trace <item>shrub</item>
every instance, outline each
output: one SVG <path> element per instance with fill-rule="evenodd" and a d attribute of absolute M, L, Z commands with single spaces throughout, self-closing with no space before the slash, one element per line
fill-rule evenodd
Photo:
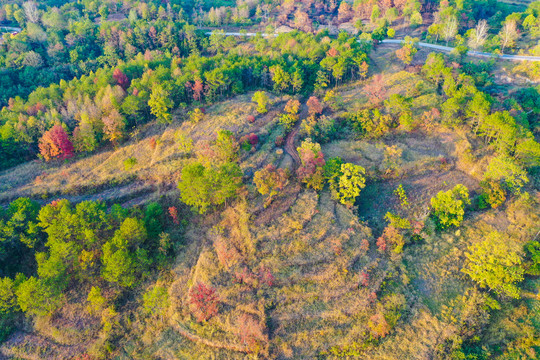
<path fill-rule="evenodd" d="M 149 139 L 149 145 L 152 150 L 154 150 L 156 148 L 157 144 L 156 138 L 154 137 L 153 137 Z"/>
<path fill-rule="evenodd" d="M 130 157 L 123 161 L 125 171 L 128 171 L 132 169 L 138 162 L 136 158 Z"/>
<path fill-rule="evenodd" d="M 259 137 L 256 134 L 252 133 L 248 136 L 248 139 L 249 143 L 253 146 L 257 145 L 259 141 Z"/>
<path fill-rule="evenodd" d="M 483 209 L 489 206 L 492 208 L 496 208 L 503 204 L 506 199 L 506 192 L 504 188 L 498 182 L 492 181 L 485 181 L 481 183 L 483 191 L 479 198 L 479 208 Z"/>
<path fill-rule="evenodd" d="M 189 112 L 188 114 L 190 118 L 190 121 L 195 124 L 199 122 L 203 119 L 205 115 L 201 108 L 195 108 L 194 110 Z"/>
<path fill-rule="evenodd" d="M 386 320 L 384 314 L 379 312 L 372 316 L 371 316 L 368 322 L 368 326 L 370 330 L 371 334 L 374 338 L 383 338 L 390 333 L 390 326 Z"/>
<path fill-rule="evenodd" d="M 190 154 L 193 148 L 193 140 L 187 134 L 180 130 L 178 130 L 175 134 L 175 140 L 178 145 L 178 149 L 185 154 Z"/>
<path fill-rule="evenodd" d="M 263 327 L 261 326 L 260 322 L 256 321 L 252 316 L 244 313 L 237 319 L 236 330 L 238 335 L 240 339 L 241 344 L 246 347 L 248 351 L 253 352 L 258 352 L 268 340 Z"/>

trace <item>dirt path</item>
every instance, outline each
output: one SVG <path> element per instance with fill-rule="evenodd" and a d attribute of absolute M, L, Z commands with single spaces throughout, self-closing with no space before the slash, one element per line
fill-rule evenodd
<path fill-rule="evenodd" d="M 300 122 L 298 122 L 298 123 L 293 130 L 289 134 L 286 139 L 285 150 L 293 159 L 294 163 L 299 166 L 301 162 L 299 155 L 294 146 L 294 144 L 295 138 L 299 131 L 299 126 Z"/>
<path fill-rule="evenodd" d="M 298 133 L 300 129 L 300 125 L 303 119 L 305 119 L 308 115 L 308 109 L 306 105 L 302 105 L 302 110 L 299 115 L 299 119 L 296 124 L 294 128 L 288 135 L 286 139 L 285 146 L 285 150 L 293 159 L 294 163 L 299 167 L 301 163 L 301 160 L 295 147 L 295 140 Z"/>
<path fill-rule="evenodd" d="M 242 346 L 231 343 L 226 343 L 216 342 L 206 339 L 202 338 L 199 336 L 191 333 L 185 329 L 182 325 L 177 322 L 173 323 L 173 328 L 180 334 L 191 341 L 203 344 L 209 347 L 223 349 L 238 352 L 247 353 L 251 352 L 247 348 Z"/>

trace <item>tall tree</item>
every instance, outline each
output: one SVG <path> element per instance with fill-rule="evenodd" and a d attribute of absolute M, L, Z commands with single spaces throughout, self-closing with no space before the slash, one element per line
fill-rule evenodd
<path fill-rule="evenodd" d="M 154 86 L 148 102 L 150 109 L 151 113 L 156 117 L 159 122 L 168 123 L 172 122 L 172 116 L 170 110 L 173 106 L 173 102 L 170 97 L 170 93 L 165 88 L 160 85 Z"/>
<path fill-rule="evenodd" d="M 467 274 L 482 287 L 486 287 L 494 291 L 498 294 L 516 298 L 520 298 L 520 291 L 516 284 L 523 280 L 524 268 L 520 266 L 522 261 L 520 256 L 509 248 L 508 242 L 500 232 L 493 232 L 488 235 L 486 239 L 469 247 L 468 252 L 465 254 L 468 260 L 465 267 L 461 270 Z"/>
<path fill-rule="evenodd" d="M 40 152 L 44 159 L 48 161 L 54 158 L 63 159 L 67 159 L 73 157 L 74 153 L 74 148 L 72 143 L 63 127 L 59 125 L 55 125 L 49 130 L 45 132 L 39 142 L 39 146 Z"/>
<path fill-rule="evenodd" d="M 478 23 L 475 29 L 472 29 L 469 38 L 468 44 L 472 49 L 477 50 L 482 47 L 485 43 L 487 39 L 488 35 L 489 27 L 486 20 L 482 18 Z"/>
<path fill-rule="evenodd" d="M 468 190 L 463 184 L 458 184 L 452 189 L 445 192 L 441 191 L 434 197 L 431 200 L 431 206 L 433 210 L 433 214 L 440 228 L 444 229 L 451 226 L 459 226 L 463 220 L 465 212 L 465 205 L 470 203 Z"/>
<path fill-rule="evenodd" d="M 506 47 L 515 47 L 515 41 L 518 39 L 519 35 L 517 28 L 516 20 L 506 20 L 499 34 L 500 42 L 503 53 Z"/>

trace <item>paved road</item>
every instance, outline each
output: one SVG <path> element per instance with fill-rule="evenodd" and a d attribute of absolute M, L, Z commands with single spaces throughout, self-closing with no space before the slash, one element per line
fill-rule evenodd
<path fill-rule="evenodd" d="M 477 57 L 496 58 L 509 60 L 522 61 L 540 61 L 540 57 L 534 56 L 513 55 L 505 54 L 498 55 L 498 54 L 489 53 L 473 51 L 469 51 L 467 55 Z M 418 46 L 428 48 L 445 52 L 452 52 L 455 48 L 451 47 L 433 44 L 422 42 L 417 43 Z M 226 32 L 222 35 L 229 36 L 244 36 L 253 37 L 257 35 L 257 33 L 247 32 L 249 33 L 231 32 Z M 404 40 L 398 39 L 386 39 L 381 41 L 381 43 L 385 44 L 399 44 L 404 42 Z M 275 37 L 280 34 L 269 34 L 261 33 L 262 36 L 267 37 L 271 36 Z M 207 32 L 206 35 L 211 35 L 213 32 Z"/>
<path fill-rule="evenodd" d="M 468 51 L 467 55 L 477 57 L 498 58 L 511 60 L 526 61 L 540 61 L 540 57 L 530 56 L 517 55 L 501 54 L 501 55 L 490 53 L 481 52 L 473 51 Z M 416 44 L 421 47 L 429 48 L 446 52 L 451 52 L 456 48 L 434 44 L 419 42 Z M 396 39 L 386 39 L 381 42 L 383 43 L 398 44 L 404 42 L 404 40 Z"/>
<path fill-rule="evenodd" d="M 0 26 L 0 44 L 3 43 L 3 33 L 8 32 L 10 33 L 15 32 L 21 32 L 22 30 L 21 28 L 15 27 Z"/>
<path fill-rule="evenodd" d="M 15 32 L 15 31 L 19 32 L 23 29 L 16 27 L 12 27 L 0 26 L 0 31 L 4 31 Z"/>

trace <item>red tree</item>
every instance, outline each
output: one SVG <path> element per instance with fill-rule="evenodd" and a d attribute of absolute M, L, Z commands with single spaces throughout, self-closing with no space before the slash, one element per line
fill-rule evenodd
<path fill-rule="evenodd" d="M 369 274 L 366 272 L 364 271 L 360 273 L 360 284 L 365 287 L 367 287 L 369 284 Z"/>
<path fill-rule="evenodd" d="M 259 141 L 259 139 L 257 135 L 253 133 L 251 133 L 248 137 L 248 139 L 249 143 L 253 146 L 257 145 Z"/>
<path fill-rule="evenodd" d="M 378 104 L 382 102 L 386 96 L 387 90 L 386 91 L 385 80 L 381 74 L 376 74 L 378 75 L 373 76 L 372 82 L 371 82 L 364 87 L 364 91 L 369 96 L 371 104 Z"/>
<path fill-rule="evenodd" d="M 192 88 L 193 93 L 193 97 L 195 101 L 201 101 L 202 95 L 202 93 L 204 89 L 203 83 L 199 80 L 196 80 Z"/>
<path fill-rule="evenodd" d="M 265 332 L 265 329 L 261 323 L 251 316 L 244 313 L 237 320 L 236 330 L 242 344 L 250 351 L 254 351 L 262 346 L 268 342 L 268 338 Z"/>
<path fill-rule="evenodd" d="M 174 224 L 179 224 L 178 211 L 176 207 L 174 206 L 168 208 L 169 214 L 173 220 Z"/>
<path fill-rule="evenodd" d="M 59 125 L 54 125 L 51 129 L 44 133 L 42 137 L 39 142 L 39 146 L 40 152 L 44 159 L 48 161 L 54 158 L 65 159 L 73 157 L 74 153 L 74 149 L 73 145 L 68 136 L 65 130 Z"/>
<path fill-rule="evenodd" d="M 266 285 L 269 286 L 273 286 L 275 282 L 275 278 L 269 269 L 263 266 L 260 267 L 258 275 L 261 283 Z"/>
<path fill-rule="evenodd" d="M 317 97 L 313 96 L 312 96 L 308 99 L 307 103 L 308 109 L 310 115 L 321 114 L 323 110 L 323 108 L 320 102 Z"/>
<path fill-rule="evenodd" d="M 214 287 L 208 286 L 200 282 L 190 289 L 189 296 L 189 300 L 193 310 L 194 314 L 199 322 L 206 321 L 218 313 L 219 298 Z"/>
<path fill-rule="evenodd" d="M 125 90 L 129 87 L 130 83 L 129 79 L 128 78 L 120 69 L 116 68 L 113 73 L 113 77 L 118 85 L 124 89 Z"/>

